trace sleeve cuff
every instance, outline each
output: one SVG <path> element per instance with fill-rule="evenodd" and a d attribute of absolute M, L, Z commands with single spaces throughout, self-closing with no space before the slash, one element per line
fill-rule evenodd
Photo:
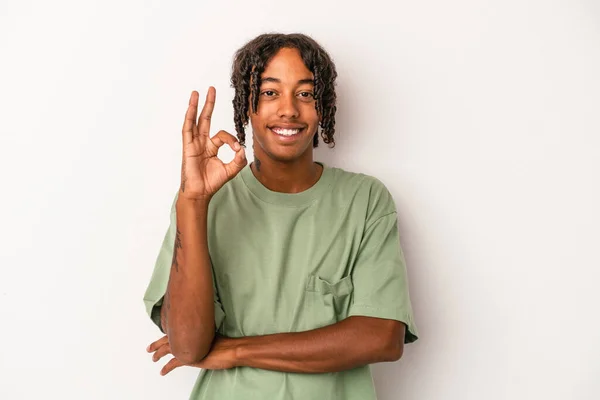
<path fill-rule="evenodd" d="M 363 316 L 387 319 L 396 320 L 404 323 L 407 326 L 404 343 L 411 343 L 417 340 L 419 335 L 412 314 L 401 308 L 393 308 L 377 307 L 365 305 L 353 305 L 350 309 L 348 316 Z"/>
<path fill-rule="evenodd" d="M 163 301 L 163 297 L 162 297 L 155 301 L 152 301 L 144 299 L 147 314 L 151 319 L 152 321 L 164 335 L 166 333 L 162 330 L 161 321 L 161 310 Z"/>
<path fill-rule="evenodd" d="M 156 301 L 144 300 L 146 311 L 149 316 L 154 324 L 158 327 L 163 334 L 167 334 L 162 330 L 161 321 L 161 317 L 160 315 L 164 297 L 162 297 Z M 216 330 L 220 329 L 225 318 L 225 314 L 220 305 L 215 302 L 214 305 L 215 324 Z"/>

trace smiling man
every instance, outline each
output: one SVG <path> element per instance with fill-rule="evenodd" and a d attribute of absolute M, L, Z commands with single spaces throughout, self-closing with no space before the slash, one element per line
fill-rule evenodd
<path fill-rule="evenodd" d="M 367 175 L 348 172 L 313 160 L 313 150 L 320 140 L 334 146 L 336 100 L 334 64 L 324 49 L 309 37 L 299 34 L 264 34 L 252 40 L 236 53 L 232 73 L 234 116 L 238 139 L 223 130 L 210 138 L 210 121 L 216 94 L 210 87 L 201 114 L 197 119 L 198 93 L 193 91 L 183 127 L 182 182 L 171 211 L 171 223 L 160 252 L 144 300 L 148 314 L 166 335 L 147 347 L 155 362 L 169 353 L 174 356 L 161 370 L 162 375 L 183 365 L 202 368 L 190 399 L 283 399 L 345 399 L 368 400 L 377 398 L 368 364 L 400 359 L 404 344 L 418 339 L 409 296 L 404 258 L 399 243 L 396 208 L 390 193 L 380 181 Z M 244 152 L 245 130 L 249 122 L 252 128 L 254 160 L 249 166 Z M 227 143 L 237 155 L 226 165 L 216 157 L 219 147 Z"/>

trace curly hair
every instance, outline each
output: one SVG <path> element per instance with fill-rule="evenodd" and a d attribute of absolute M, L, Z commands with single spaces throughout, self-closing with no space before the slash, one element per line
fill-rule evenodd
<path fill-rule="evenodd" d="M 336 68 L 329 54 L 312 38 L 303 34 L 292 34 L 271 33 L 260 35 L 247 43 L 235 53 L 231 76 L 231 85 L 235 90 L 233 102 L 235 127 L 240 144 L 245 145 L 245 127 L 249 119 L 250 99 L 252 106 L 251 110 L 256 113 L 258 108 L 259 92 L 261 84 L 261 75 L 269 61 L 281 48 L 294 48 L 298 50 L 308 70 L 312 71 L 314 78 L 314 91 L 315 105 L 317 112 L 321 118 L 320 124 L 323 141 L 331 147 L 335 146 L 334 136 L 335 130 L 336 97 L 335 82 L 337 75 Z M 319 142 L 319 134 L 318 129 L 313 138 L 313 147 L 317 147 Z"/>

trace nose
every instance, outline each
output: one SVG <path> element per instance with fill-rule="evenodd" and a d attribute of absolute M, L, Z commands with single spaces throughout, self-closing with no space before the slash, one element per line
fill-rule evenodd
<path fill-rule="evenodd" d="M 277 113 L 280 118 L 297 118 L 299 114 L 298 108 L 296 102 L 296 97 L 292 94 L 281 95 L 280 98 L 278 111 Z"/>

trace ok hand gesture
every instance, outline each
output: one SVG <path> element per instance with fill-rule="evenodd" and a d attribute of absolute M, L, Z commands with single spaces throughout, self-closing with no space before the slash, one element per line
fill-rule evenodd
<path fill-rule="evenodd" d="M 228 181 L 238 174 L 247 164 L 245 151 L 234 136 L 222 130 L 211 138 L 209 135 L 211 118 L 215 103 L 216 91 L 214 87 L 209 87 L 204 106 L 196 122 L 199 96 L 197 91 L 192 92 L 182 131 L 183 139 L 183 149 L 181 183 L 179 197 L 191 200 L 208 200 Z M 227 143 L 235 153 L 234 159 L 226 165 L 217 157 L 218 149 Z"/>

